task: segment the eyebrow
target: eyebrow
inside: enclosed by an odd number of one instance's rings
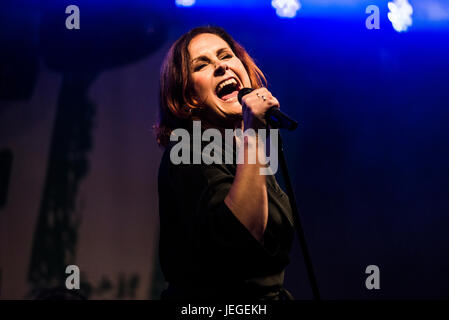
[[[191,60],[191,62],[192,64],[197,61],[199,60],[202,61],[206,61],[210,60],[205,56],[203,55],[198,57],[197,57]],[[216,55],[218,56],[219,55],[223,52],[225,51],[229,51],[230,49],[225,47],[223,48],[221,48],[216,51]]]

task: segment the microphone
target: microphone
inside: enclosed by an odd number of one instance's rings
[[[298,122],[289,117],[285,113],[281,112],[279,108],[273,106],[266,112],[265,117],[266,121],[271,127],[281,129],[287,129],[291,131],[297,128]],[[247,94],[255,90],[251,88],[242,88],[238,94],[238,100],[241,105],[242,103],[242,97]]]

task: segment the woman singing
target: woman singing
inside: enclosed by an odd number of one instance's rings
[[[157,142],[166,149],[160,163],[158,183],[159,193],[160,235],[159,252],[162,271],[169,286],[162,294],[161,299],[182,300],[186,299],[221,300],[237,298],[257,300],[292,300],[293,296],[283,287],[284,271],[289,262],[289,257],[294,231],[288,197],[279,187],[274,175],[261,175],[259,168],[267,166],[260,156],[255,163],[237,163],[233,152],[234,163],[212,164],[174,164],[169,153],[175,143],[169,138],[173,131],[179,127],[191,132],[193,121],[201,121],[201,129],[215,128],[222,132],[226,129],[256,129],[266,128],[264,117],[266,111],[273,106],[280,106],[277,100],[264,86],[267,80],[246,51],[223,29],[216,27],[199,27],[191,30],[179,38],[172,46],[167,54],[161,70],[160,89],[160,121],[157,127]],[[244,150],[246,160],[249,153],[266,147],[256,136],[245,136],[243,140],[235,138],[233,142]],[[243,97],[242,106],[237,99],[238,90],[245,87],[256,89]]]

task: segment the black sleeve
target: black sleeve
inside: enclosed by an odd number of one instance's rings
[[[276,269],[279,264],[278,259],[280,243],[270,229],[270,218],[261,244],[249,231],[223,202],[229,191],[234,179],[234,174],[231,166],[214,164],[208,165],[201,164],[177,165],[170,164],[169,176],[171,185],[176,194],[181,195],[179,206],[188,209],[184,213],[192,216],[182,220],[187,222],[186,228],[193,231],[192,244],[194,254],[198,255],[198,266],[209,267],[209,271],[224,273],[235,278],[237,274],[243,277],[253,276],[258,272],[262,275]]]

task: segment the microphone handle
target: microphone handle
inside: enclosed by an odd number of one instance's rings
[[[298,122],[287,115],[281,111],[280,110],[279,108],[275,107],[271,107],[266,113],[265,118],[269,125],[274,128],[282,129],[286,129],[290,131],[294,130],[298,127]]]

